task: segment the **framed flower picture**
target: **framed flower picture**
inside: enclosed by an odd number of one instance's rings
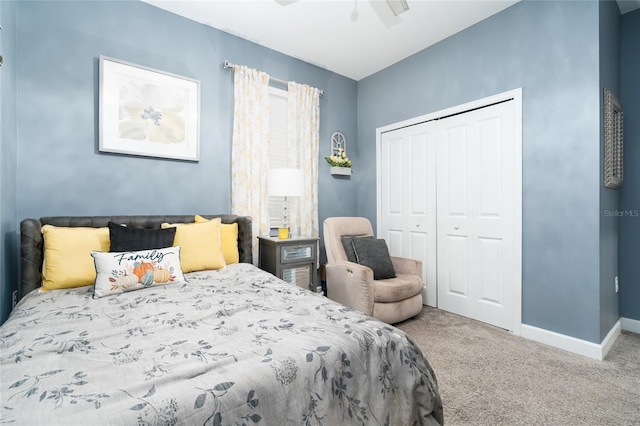
[[[104,152],[195,161],[199,161],[199,129],[200,89],[199,81],[106,57],[100,55],[99,120],[99,151]]]

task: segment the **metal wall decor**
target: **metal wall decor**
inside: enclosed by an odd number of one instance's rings
[[[342,151],[346,151],[346,138],[342,132],[336,131],[331,136],[331,155],[338,155]]]
[[[325,160],[329,163],[331,167],[330,171],[331,175],[336,175],[351,176],[351,161],[348,157],[346,151],[346,143],[347,143],[345,135],[341,131],[336,131],[331,136],[331,157],[325,157]]]
[[[623,182],[624,173],[623,172],[623,110],[619,100],[605,87],[604,92],[604,186],[608,188],[618,188]]]

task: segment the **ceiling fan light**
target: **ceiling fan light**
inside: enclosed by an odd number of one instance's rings
[[[400,14],[409,10],[409,7],[406,0],[386,0],[390,8],[394,14],[396,16],[401,15]]]

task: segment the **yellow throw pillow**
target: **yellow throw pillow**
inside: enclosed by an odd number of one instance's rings
[[[95,283],[96,273],[91,252],[95,250],[108,252],[110,247],[109,229],[105,227],[101,228],[81,227],[58,227],[51,225],[44,225],[41,230],[44,238],[44,261],[42,275],[42,290],[63,289],[91,285]]]
[[[216,219],[205,223],[195,223],[173,224],[163,223],[161,228],[176,227],[176,231],[173,246],[181,246],[180,257],[182,269],[184,273],[203,270],[213,270],[225,268],[226,264],[220,246],[220,219]]]
[[[221,244],[221,248],[227,265],[232,264],[239,263],[238,236],[238,223],[227,224],[221,223],[220,228]],[[209,221],[209,220],[199,215],[195,215],[195,222],[200,223]]]

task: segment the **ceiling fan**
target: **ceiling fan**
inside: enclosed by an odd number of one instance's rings
[[[396,16],[397,16],[409,10],[409,7],[406,0],[386,0],[386,2],[394,14]]]

